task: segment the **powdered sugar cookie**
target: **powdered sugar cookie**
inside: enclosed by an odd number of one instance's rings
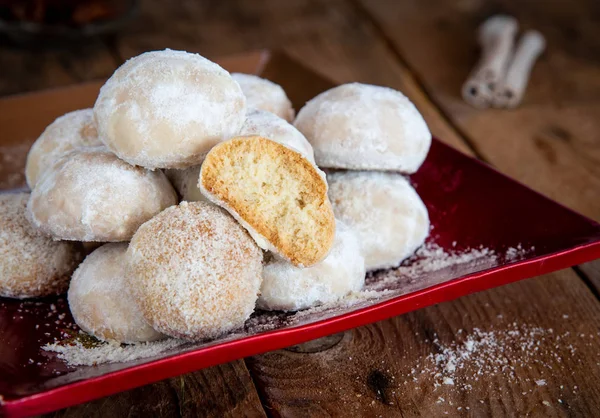
[[[365,276],[365,269],[364,260],[355,232],[341,222],[336,221],[336,235],[333,246],[329,254],[323,261],[307,268],[299,268],[286,261],[273,258],[267,262],[263,270],[263,282],[261,288],[261,293],[257,303],[258,308],[269,310],[277,310],[294,311],[336,301],[351,292],[360,290],[364,284]]]
[[[256,109],[250,109],[248,113],[244,124],[240,130],[240,136],[260,136],[282,144],[297,151],[314,164],[314,153],[311,145],[301,133],[292,125],[287,122],[283,119],[269,112]]]
[[[132,164],[150,168],[186,168],[200,163],[206,153],[216,144],[237,134],[244,121],[246,111],[245,98],[240,87],[223,68],[199,55],[180,51],[165,50],[145,53],[131,59],[117,69],[101,89],[94,107],[94,113],[101,140],[122,159]]]
[[[32,190],[33,188],[44,171],[51,167],[55,161],[67,152],[77,148],[91,146],[98,146],[103,145],[98,138],[98,134],[93,119],[93,113],[92,109],[84,109],[68,113],[58,118],[48,126],[32,146],[28,154],[25,171],[27,183]]]
[[[293,121],[295,113],[291,103],[282,87],[268,80],[255,75],[240,73],[231,73],[232,77],[240,86],[246,98],[248,107],[256,108],[262,110],[270,112],[289,122]]]
[[[335,230],[335,223],[330,203],[327,197],[327,185],[323,173],[299,153],[276,142],[257,136],[237,137],[218,145],[209,152],[201,168],[199,187],[203,194],[216,204],[225,208],[246,228],[261,248],[270,250],[299,266],[310,266],[324,259],[332,246]]]
[[[425,122],[415,106],[401,93],[390,88],[356,83],[352,83],[339,86],[320,94],[308,102],[300,111],[294,123],[297,129],[304,134],[313,147],[317,164],[321,167],[363,170],[389,170],[412,173],[418,169],[425,159],[431,143],[431,135]]]
[[[34,188],[28,206],[28,213],[33,224],[40,230],[56,239],[68,240],[109,242],[129,240],[140,225],[167,207],[177,203],[177,196],[164,174],[160,171],[151,171],[127,164],[102,147],[82,149],[65,154],[45,175]]]
[[[328,173],[329,194],[336,218],[340,219],[357,232],[364,256],[367,270],[373,270],[398,266],[406,258],[413,254],[416,249],[422,245],[429,232],[429,221],[427,209],[417,193],[403,176],[393,173],[367,172],[349,172]]]
[[[138,307],[132,299],[128,281],[126,276],[128,268],[126,254],[128,245],[124,243],[115,243],[103,245],[89,254],[73,275],[69,288],[68,295],[69,307],[77,325],[83,330],[102,340],[112,340],[124,343],[129,343],[158,340],[165,337],[150,327],[143,317]]]
[[[204,202],[183,202],[179,205],[169,208],[141,226],[132,239],[128,251],[131,270],[130,282],[134,297],[146,320],[157,330],[171,336],[194,340],[212,338],[241,327],[253,311],[261,283],[262,265],[262,253],[244,229],[222,209]]]
[[[71,274],[83,258],[83,249],[79,243],[55,241],[39,232],[30,224],[25,215],[29,193],[6,193],[0,195],[0,297],[23,298],[40,297],[62,293],[67,290]]]

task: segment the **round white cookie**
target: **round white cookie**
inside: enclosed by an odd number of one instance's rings
[[[267,310],[274,310],[295,311],[335,301],[354,291],[358,291],[362,289],[365,279],[365,264],[355,232],[340,221],[336,221],[336,236],[333,246],[328,256],[319,263],[307,268],[299,268],[288,262],[280,259],[272,258],[267,262],[263,270],[263,280],[260,296],[256,304],[259,308]]]
[[[225,69],[199,55],[180,51],[165,50],[145,53],[131,59],[117,69],[101,89],[94,107],[94,112],[100,137],[109,148],[122,159],[132,164],[152,169],[159,168],[186,168],[200,163],[208,151],[216,144],[237,134],[245,119],[246,108],[244,95],[240,87]]]
[[[131,343],[158,340],[166,336],[154,330],[144,319],[130,292],[129,282],[126,276],[128,267],[126,254],[127,248],[127,243],[113,243],[104,245],[92,252],[77,269],[73,275],[69,288],[68,295],[69,306],[74,319],[78,326],[86,332],[102,340],[113,340],[122,343]]]
[[[336,217],[344,222],[357,232],[365,260],[366,270],[372,270],[396,267],[406,258],[413,254],[416,249],[423,244],[429,233],[429,222],[428,211],[416,191],[402,175],[393,173],[371,172],[349,172],[336,172],[328,174],[329,196]]]
[[[29,193],[5,193],[0,195],[0,297],[21,298],[40,297],[62,293],[67,290],[71,274],[83,258],[83,248],[79,243],[55,241],[39,232],[30,224],[25,215]]]
[[[249,109],[245,122],[240,131],[240,136],[260,136],[282,144],[300,153],[313,163],[315,163],[313,150],[311,145],[306,139],[294,126],[272,113],[263,110],[253,109]]]
[[[240,73],[231,73],[232,77],[240,86],[247,100],[247,106],[270,112],[289,122],[293,121],[295,113],[291,103],[282,87],[268,80],[255,75]]]
[[[129,241],[139,226],[166,208],[177,203],[177,196],[168,180],[161,171],[151,171],[125,163],[103,147],[81,149],[70,152],[61,157],[38,183],[32,193],[28,205],[28,213],[34,226],[56,239],[82,241],[112,242],[117,241]]]
[[[427,155],[431,142],[431,134],[423,118],[413,104],[401,93],[390,88],[357,83],[351,83],[336,87],[320,94],[308,102],[300,111],[294,124],[313,146],[316,162],[320,167],[362,170],[384,170],[414,173],[421,166]]]
[[[32,190],[38,180],[48,168],[52,166],[56,160],[66,153],[77,148],[91,146],[101,146],[102,144],[98,137],[98,135],[93,118],[93,113],[92,109],[84,109],[68,113],[58,118],[48,126],[32,146],[28,154],[27,158],[25,171],[27,183]]]
[[[262,252],[243,228],[223,210],[213,205],[202,202],[183,202],[177,206],[170,207],[140,227],[132,239],[128,251],[131,270],[130,283],[135,299],[145,318],[155,329],[171,336],[193,340],[213,338],[243,326],[254,309],[261,282],[262,264]]]

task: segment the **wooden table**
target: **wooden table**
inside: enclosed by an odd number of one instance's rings
[[[508,1],[462,0],[458,1],[328,0],[194,1],[166,2],[143,0],[138,20],[123,34],[69,51],[28,51],[0,45],[0,95],[5,95],[107,77],[126,59],[147,50],[169,48],[199,52],[210,57],[263,48],[281,49],[337,82],[359,81],[391,86],[404,92],[417,104],[435,135],[460,149],[486,161],[534,189],[596,220],[600,220],[600,6],[594,0]],[[58,412],[54,416],[366,416],[600,416],[600,263],[596,262],[455,300],[348,332],[336,346],[309,354],[280,350],[182,376]],[[487,16],[500,12],[517,16],[522,28],[536,28],[547,36],[548,50],[535,67],[524,103],[514,111],[473,109],[461,102],[459,88],[477,59],[476,28]],[[411,378],[425,356],[437,350],[433,339],[446,346],[464,331],[508,328],[514,323],[570,335],[569,343],[555,345],[547,340],[540,341],[541,360],[520,367],[512,378],[507,374],[483,374],[469,391],[452,386],[435,387],[429,375]],[[540,368],[541,362],[554,368]]]

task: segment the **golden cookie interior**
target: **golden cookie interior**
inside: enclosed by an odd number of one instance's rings
[[[310,266],[324,259],[331,248],[335,232],[335,222],[331,205],[327,196],[327,184],[323,173],[299,153],[283,145],[260,136],[245,136],[233,138],[213,148],[204,161],[200,172],[199,187],[210,200],[228,210],[249,232],[261,248],[270,250],[299,266]]]

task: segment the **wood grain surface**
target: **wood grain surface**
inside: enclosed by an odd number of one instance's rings
[[[0,94],[4,95],[106,77],[124,60],[145,51],[167,47],[198,52],[210,57],[265,48],[280,48],[305,65],[338,82],[359,81],[391,86],[407,93],[423,114],[435,135],[465,152],[478,155],[511,176],[596,220],[600,220],[600,147],[599,6],[592,0],[536,2],[465,0],[455,2],[370,0],[261,0],[160,2],[156,0],[141,0],[139,19],[112,40],[98,40],[82,50],[28,51],[0,43]],[[600,271],[594,263],[463,298],[348,332],[334,347],[310,354],[281,350],[245,360],[227,364],[130,391],[52,414],[70,416],[401,416],[600,416],[600,365],[599,351],[600,307],[593,284],[600,285]],[[523,106],[513,111],[471,109],[460,100],[460,86],[478,58],[474,32],[482,20],[498,11],[516,15],[524,28],[540,29],[548,38],[548,50],[536,66]],[[467,390],[456,385],[437,386],[430,373],[414,376],[411,369],[425,369],[427,356],[474,330],[506,332],[515,324],[567,336],[561,344],[546,337],[538,348],[539,354],[510,374],[498,373],[482,376]],[[457,382],[471,376],[473,368],[457,371]]]
[[[239,360],[226,364],[173,378],[77,406],[48,415],[62,418],[83,417],[163,417],[244,417],[253,418],[266,417],[252,380],[243,361]]]

